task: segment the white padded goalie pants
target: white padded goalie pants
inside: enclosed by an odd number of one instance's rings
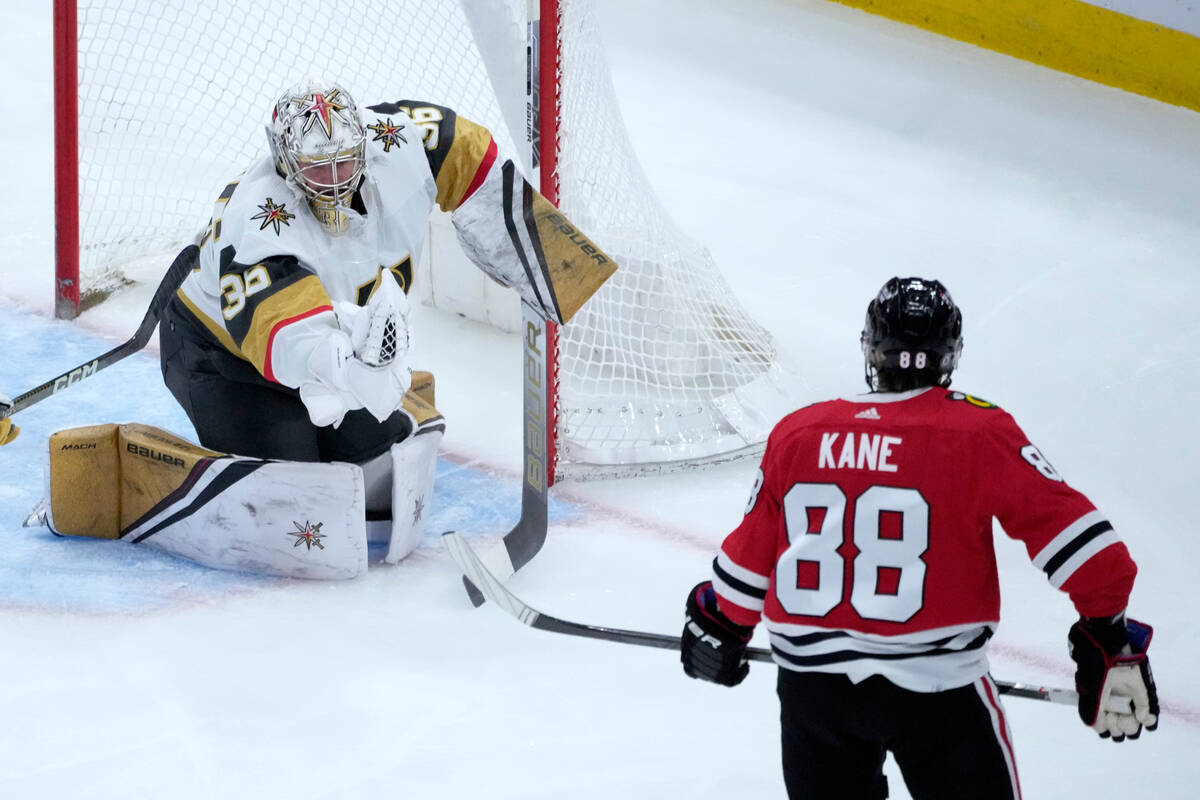
[[[363,465],[366,486],[367,538],[370,543],[386,543],[385,563],[397,563],[418,546],[432,507],[437,454],[443,432],[441,425],[428,428],[417,428],[412,435],[390,447],[388,452]],[[390,516],[390,519],[369,519],[373,516]]]
[[[57,432],[50,438],[44,522],[59,534],[115,539],[139,543],[215,568],[310,579],[350,579],[366,572],[368,561],[366,519],[367,497],[362,466],[344,463],[273,461],[218,454],[151,426],[106,424]],[[432,501],[432,488],[442,427],[435,424],[395,445],[385,455],[393,511],[385,560],[394,564],[416,548]]]

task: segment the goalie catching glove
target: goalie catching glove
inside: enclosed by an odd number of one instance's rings
[[[20,429],[15,425],[7,414],[12,404],[11,399],[0,392],[0,446],[6,445],[15,439],[19,433]]]
[[[312,379],[300,385],[300,395],[314,425],[338,427],[348,411],[364,408],[381,423],[400,407],[405,393],[411,384],[411,370],[408,364],[409,339],[407,298],[389,270],[383,270],[376,291],[362,308],[349,303],[339,303],[336,311],[339,327],[320,342],[309,357],[307,365]]]
[[[1111,737],[1116,742],[1138,738],[1143,727],[1152,731],[1157,727],[1159,706],[1156,688],[1146,652],[1152,636],[1152,628],[1121,613],[1111,618],[1082,618],[1070,628],[1068,636],[1070,656],[1076,663],[1076,687],[1079,694],[1079,713],[1083,722],[1097,731],[1102,738]],[[1132,713],[1121,713],[1109,710],[1109,698],[1114,695],[1131,699]]]
[[[688,676],[727,686],[736,686],[747,676],[749,668],[745,653],[754,629],[730,621],[719,609],[712,581],[705,581],[695,587],[687,598],[685,623],[681,639],[681,661],[685,672]]]

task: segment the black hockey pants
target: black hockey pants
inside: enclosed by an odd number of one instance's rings
[[[781,704],[782,760],[786,787],[790,800],[881,800],[887,796],[887,784],[882,769],[886,753],[891,751],[913,800],[1020,800],[1020,794],[1005,713],[1000,706],[994,683],[987,677],[967,686],[943,692],[921,693],[906,690],[877,675],[856,685],[843,675],[779,669],[778,692]]]

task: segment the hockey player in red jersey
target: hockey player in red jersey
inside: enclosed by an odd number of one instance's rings
[[[790,798],[872,800],[888,795],[881,765],[891,751],[914,798],[1021,798],[1008,722],[987,664],[986,647],[999,622],[999,587],[992,538],[992,518],[1024,546],[1053,586],[1067,593],[1081,616],[1067,633],[1084,723],[1117,742],[1157,727],[1158,700],[1146,653],[1152,629],[1124,616],[1137,568],[1112,526],[1087,497],[1070,487],[1007,413],[991,403],[948,388],[961,351],[962,314],[938,281],[892,278],[868,306],[862,341],[869,394],[810,405],[784,418],[771,433],[744,520],[725,540],[713,563],[713,579],[697,585],[687,597],[681,659],[687,675],[732,687],[748,673],[744,650],[760,617],[768,629],[778,672],[784,778]],[[1106,711],[1109,695],[1131,697],[1132,713]]]

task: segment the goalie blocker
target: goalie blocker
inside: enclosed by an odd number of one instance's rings
[[[44,522],[57,534],[121,540],[144,544],[209,567],[307,579],[350,579],[365,572],[369,563],[364,468],[350,463],[276,461],[228,455],[203,448],[167,432],[147,425],[110,423],[60,431],[50,437]],[[396,563],[416,547],[431,500],[437,449],[443,430],[442,418],[431,404],[410,391],[403,407],[414,419],[413,434],[390,448],[392,510],[386,562]]]

